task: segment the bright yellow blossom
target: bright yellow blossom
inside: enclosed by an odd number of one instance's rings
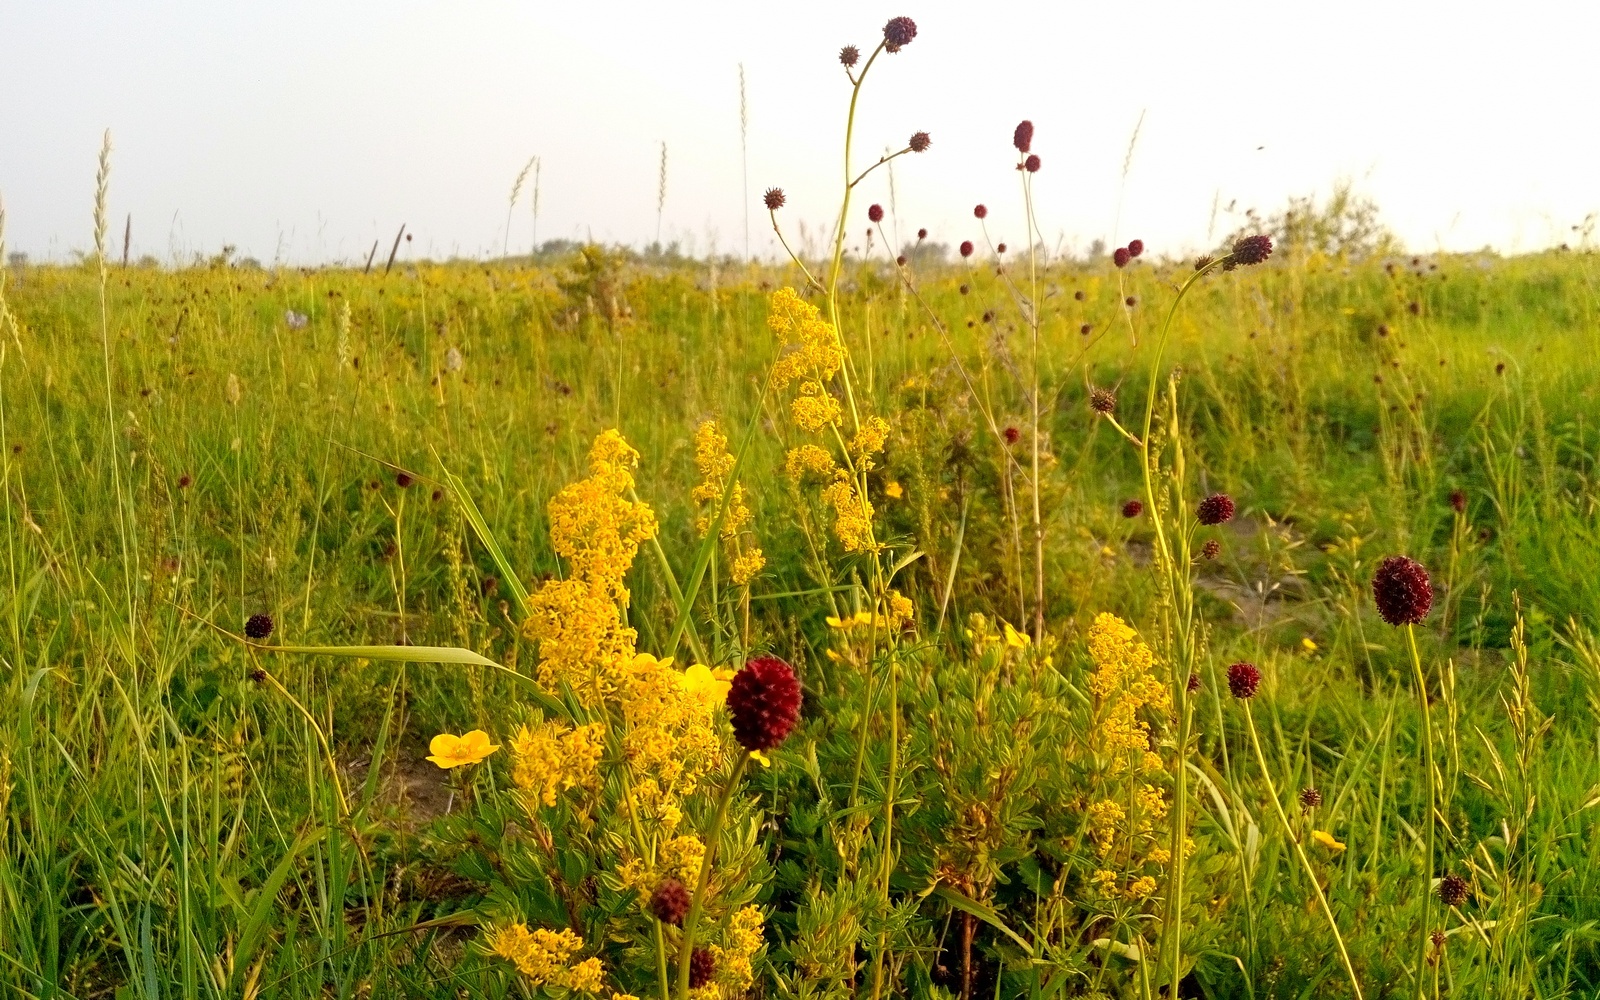
[[[1341,852],[1346,849],[1346,845],[1335,838],[1329,831],[1319,830],[1313,830],[1312,839],[1327,849],[1335,853]]]
[[[473,730],[459,737],[448,733],[436,735],[429,743],[430,755],[425,758],[444,770],[477,763],[499,749],[499,745],[492,745],[488,734],[481,730]]]

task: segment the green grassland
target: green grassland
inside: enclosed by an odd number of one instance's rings
[[[522,874],[496,848],[516,825],[502,753],[465,778],[422,761],[431,735],[482,727],[500,738],[525,706],[521,680],[483,667],[257,653],[231,637],[252,613],[275,617],[274,643],[460,645],[526,675],[538,654],[519,634],[507,587],[444,478],[458,474],[527,585],[563,572],[548,539],[545,502],[583,470],[594,435],[614,426],[641,452],[637,491],[659,514],[663,556],[681,577],[694,550],[694,427],[717,417],[732,438],[755,426],[740,472],[769,565],[752,589],[745,634],[729,628],[734,589],[712,577],[697,615],[702,653],[720,664],[753,646],[792,661],[807,685],[803,728],[751,782],[766,857],[767,957],[753,988],[759,996],[873,996],[866,973],[796,985],[822,924],[846,934],[850,874],[823,844],[831,789],[861,776],[884,773],[891,737],[905,746],[892,912],[861,911],[904,936],[891,991],[910,996],[1160,996],[1164,988],[1102,943],[1082,883],[1063,882],[1076,910],[1046,930],[1038,886],[1087,863],[1080,817],[1086,779],[1072,758],[1091,618],[1110,610],[1160,644],[1149,516],[1123,518],[1122,502],[1142,494],[1139,455],[1087,402],[1091,386],[1115,387],[1123,425],[1137,427],[1156,331],[1189,264],[1053,264],[1040,277],[1045,622],[1056,645],[1049,669],[1011,676],[972,651],[965,629],[974,612],[1025,626],[1032,612],[1032,555],[1008,517],[1013,471],[1028,465],[1028,344],[1014,293],[991,263],[917,273],[913,296],[886,263],[847,262],[841,327],[863,404],[890,422],[889,446],[869,479],[884,538],[919,556],[898,581],[917,606],[920,665],[908,671],[893,738],[879,713],[863,724],[864,680],[830,658],[826,617],[850,606],[852,563],[813,559],[781,466],[797,434],[763,380],[780,347],[765,326],[769,291],[801,282],[793,270],[590,255],[540,264],[401,265],[393,271],[111,268],[104,296],[94,267],[20,267],[6,273],[0,383],[5,565],[0,620],[0,992],[16,997],[506,997],[526,990],[477,944],[476,915],[516,906]],[[1586,253],[1348,261],[1293,254],[1202,280],[1175,318],[1173,348],[1191,497],[1226,490],[1241,516],[1198,535],[1222,546],[1194,569],[1206,636],[1185,996],[1350,996],[1219,671],[1247,659],[1266,675],[1254,712],[1292,822],[1332,833],[1344,850],[1307,842],[1368,995],[1593,996],[1600,981],[1600,265]],[[1422,560],[1439,594],[1417,641],[1431,672],[1443,800],[1438,868],[1468,877],[1471,901],[1432,919],[1448,933],[1442,960],[1418,977],[1418,709],[1404,635],[1379,621],[1366,588],[1375,563],[1392,552]],[[643,553],[630,578],[640,650],[662,650],[676,610],[660,561]],[[982,413],[1023,431],[1013,465]],[[1291,800],[1311,784],[1325,797],[1312,816]]]

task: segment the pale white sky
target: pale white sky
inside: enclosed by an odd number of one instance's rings
[[[1529,250],[1561,242],[1600,202],[1595,53],[1600,7],[1594,3],[1248,2],[953,3],[942,0],[662,3],[276,0],[272,3],[9,0],[0,5],[0,194],[8,208],[10,248],[57,260],[90,245],[93,176],[101,129],[111,127],[116,145],[110,200],[116,243],[131,211],[134,253],[170,259],[235,243],[242,255],[298,262],[359,259],[404,222],[417,238],[402,255],[491,255],[502,248],[510,183],[531,154],[542,156],[539,235],[644,244],[655,236],[659,142],[670,154],[663,237],[735,254],[745,249],[737,65],[746,65],[749,106],[750,249],[763,255],[776,249],[757,198],[769,184],[787,189],[786,224],[823,228],[836,208],[839,148],[848,90],[835,53],[846,42],[870,51],[889,16],[913,16],[921,33],[901,54],[880,59],[866,87],[857,148],[865,156],[929,130],[933,149],[896,163],[900,232],[924,226],[949,243],[977,236],[971,205],[987,202],[994,239],[1023,242],[1010,130],[1024,116],[1036,122],[1038,215],[1050,243],[1142,238],[1154,253],[1194,251],[1207,241],[1214,197],[1266,210],[1350,176],[1412,248]],[[882,171],[860,193],[851,229],[864,230],[866,204],[889,199]],[[1121,164],[1139,114],[1145,115],[1117,225]],[[514,248],[530,244],[532,221],[525,191],[509,233]]]

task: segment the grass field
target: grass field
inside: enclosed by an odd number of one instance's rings
[[[274,616],[273,643],[462,646],[529,676],[537,659],[497,568],[444,477],[455,472],[527,585],[565,572],[551,545],[545,504],[584,471],[590,441],[613,426],[640,452],[636,493],[658,513],[662,556],[686,580],[695,551],[696,424],[717,417],[735,443],[754,420],[739,469],[766,566],[742,597],[719,560],[695,604],[695,660],[731,666],[764,649],[795,664],[807,691],[801,729],[750,777],[734,855],[767,922],[750,989],[764,995],[1161,995],[1166,978],[1152,949],[1167,886],[1143,899],[1095,889],[1106,861],[1084,807],[1119,780],[1094,742],[1100,719],[1084,639],[1097,612],[1122,616],[1169,662],[1150,513],[1123,518],[1123,501],[1142,495],[1139,455],[1089,404],[1089,385],[1117,387],[1117,417],[1136,434],[1157,327],[1188,264],[1056,264],[1042,275],[1041,400],[1045,649],[985,641],[971,614],[1029,629],[1034,581],[1026,512],[1030,404],[1025,329],[1006,284],[987,264],[917,274],[920,305],[885,262],[845,264],[842,326],[859,404],[891,427],[876,468],[864,474],[884,545],[923,553],[896,578],[918,622],[885,658],[824,621],[871,597],[870,573],[822,529],[826,512],[783,475],[784,452],[801,438],[764,382],[780,346],[766,326],[771,289],[801,281],[791,269],[650,265],[596,254],[550,265],[416,265],[391,272],[110,268],[103,300],[95,266],[13,268],[4,286],[5,706],[0,718],[0,982],[15,996],[509,996],[536,983],[478,943],[495,920],[575,927],[624,994],[658,992],[635,893],[603,879],[604,788],[591,816],[545,814],[552,831],[593,845],[544,852],[504,751],[468,772],[424,762],[432,735],[482,727],[502,743],[534,709],[524,681],[485,667],[261,652],[231,637],[250,614]],[[1348,262],[1291,255],[1200,281],[1177,317],[1173,341],[1188,493],[1230,492],[1239,516],[1194,536],[1221,542],[1217,558],[1193,560],[1201,639],[1189,802],[1193,847],[1182,905],[1184,995],[1350,996],[1327,926],[1268,796],[1278,795],[1327,896],[1367,995],[1581,996],[1600,990],[1600,840],[1595,837],[1600,679],[1595,265],[1588,254]],[[1416,636],[1428,672],[1440,804],[1435,875],[1463,875],[1470,897],[1427,918],[1446,935],[1420,966],[1423,800],[1414,676],[1402,633],[1379,621],[1366,586],[1377,559],[1398,551],[1427,565],[1439,596]],[[667,573],[647,545],[629,578],[640,651],[665,651],[678,616]],[[1269,789],[1221,670],[1244,659],[1265,675],[1252,708],[1273,782]],[[884,800],[895,801],[892,865],[884,863]],[[894,663],[894,718],[883,704],[883,663]],[[1156,721],[1151,738],[1172,753],[1173,729]]]

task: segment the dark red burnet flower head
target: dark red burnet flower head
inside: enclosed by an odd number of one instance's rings
[[[1454,873],[1449,873],[1441,878],[1437,887],[1437,892],[1440,899],[1446,906],[1459,907],[1467,901],[1470,889],[1468,882],[1460,876]]]
[[[690,893],[680,880],[669,878],[659,884],[650,897],[648,904],[649,912],[663,923],[677,926],[681,925],[690,908],[692,901]]]
[[[715,976],[716,968],[715,955],[707,948],[695,948],[691,955],[689,963],[689,984],[692,989],[699,989],[709,984]]]
[[[1020,439],[1021,433],[1015,425],[1004,428],[1003,435],[1008,444],[1014,444]]]
[[[1449,505],[1458,513],[1465,513],[1467,505],[1467,498],[1465,493],[1460,487],[1452,490],[1449,496]]]
[[[842,65],[848,68],[855,66],[859,58],[859,51],[855,45],[846,45],[840,50],[839,59]]]
[[[1027,154],[1031,151],[1031,145],[1034,134],[1034,126],[1031,120],[1023,120],[1014,128],[1013,144],[1020,153]]]
[[[1299,794],[1299,800],[1303,808],[1308,810],[1320,807],[1324,801],[1322,793],[1316,787],[1305,787]]]
[[[980,220],[986,218],[987,214],[987,210],[986,206],[980,203],[974,207],[974,216]]]
[[[1136,258],[1140,256],[1144,249],[1143,241],[1139,239],[1133,239],[1127,246],[1128,251],[1131,256]]]
[[[1392,626],[1420,624],[1430,611],[1433,600],[1433,589],[1426,570],[1420,563],[1408,557],[1396,555],[1385,558],[1373,575],[1372,589],[1376,605],[1382,618]]]
[[[1121,512],[1123,517],[1128,519],[1137,518],[1143,512],[1143,502],[1137,499],[1129,499],[1122,505]]]
[[[959,247],[960,255],[965,258],[972,256],[975,247],[971,241],[963,241]]]
[[[928,235],[928,231],[924,228],[919,228],[917,235],[918,242],[926,239]]]
[[[1187,680],[1185,685],[1187,693],[1192,694],[1199,691],[1201,687],[1201,676],[1197,673],[1191,672]]]
[[[1115,392],[1111,389],[1096,387],[1090,391],[1089,401],[1092,409],[1095,413],[1108,414],[1114,411],[1116,407],[1117,399]]]
[[[1007,249],[1006,243],[1002,242],[996,248],[997,252],[1001,254],[1005,253]]]
[[[1023,163],[1023,167],[1027,172],[1032,173],[1038,172],[1042,164],[1040,157],[1036,154],[1030,154]]]
[[[792,667],[778,657],[763,655],[752,659],[733,677],[726,701],[736,739],[748,751],[767,751],[779,746],[791,733],[798,721],[802,698],[801,685]]]
[[[1124,247],[1119,247],[1114,250],[1112,257],[1113,262],[1116,267],[1121,268],[1126,267],[1132,258],[1130,251]]]
[[[1236,508],[1233,499],[1226,494],[1218,493],[1207,497],[1201,501],[1197,508],[1196,515],[1200,524],[1210,526],[1219,525],[1231,520],[1235,516]]]
[[[1208,560],[1214,560],[1220,555],[1221,549],[1221,543],[1216,539],[1209,539],[1202,545],[1202,557]]]
[[[884,210],[880,204],[872,204],[868,210],[868,216],[870,221],[874,223],[880,223],[884,217]]]
[[[414,477],[407,472],[403,471],[396,472],[395,481],[396,485],[402,489],[407,489],[414,483]]]
[[[785,195],[782,189],[774,187],[767,189],[763,196],[763,201],[766,208],[770,211],[775,211],[783,207],[786,200]]]
[[[926,151],[931,145],[931,138],[928,132],[920,131],[913,134],[908,141],[908,146],[913,153],[920,153]]]
[[[1228,666],[1228,683],[1231,694],[1236,698],[1249,699],[1256,694],[1261,678],[1259,668],[1247,662],[1240,662]]]
[[[249,616],[244,626],[244,633],[247,638],[257,641],[267,639],[273,633],[275,626],[272,616],[265,613],[260,613]]]
[[[1230,255],[1232,264],[1243,266],[1260,264],[1269,258],[1273,249],[1272,238],[1264,233],[1240,238],[1235,242]]]
[[[917,26],[911,18],[903,16],[899,16],[888,21],[883,30],[886,50],[891,53],[895,53],[915,39],[917,32]]]

